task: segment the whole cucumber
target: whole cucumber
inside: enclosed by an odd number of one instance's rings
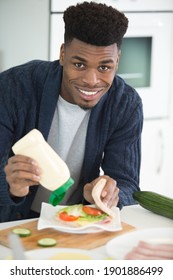
[[[137,191],[133,193],[133,197],[139,204],[139,205],[148,210],[159,215],[172,219],[173,219],[173,199],[155,192],[149,191]]]

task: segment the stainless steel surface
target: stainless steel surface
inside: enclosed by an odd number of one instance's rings
[[[10,233],[8,237],[9,238],[9,242],[12,254],[13,259],[16,260],[26,260],[25,252],[19,237],[17,237],[19,236],[13,233]]]

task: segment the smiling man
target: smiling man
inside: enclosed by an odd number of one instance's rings
[[[69,190],[61,203],[69,205],[81,203],[85,204],[94,203],[91,193],[93,188],[101,177],[106,178],[106,183],[100,194],[100,200],[108,207],[116,206],[121,207],[135,203],[132,197],[133,192],[139,190],[139,178],[141,154],[141,135],[143,120],[142,102],[137,92],[120,78],[116,74],[120,57],[122,40],[128,26],[128,20],[124,14],[115,9],[104,4],[99,4],[92,2],[84,2],[75,6],[71,6],[64,12],[65,32],[64,40],[61,47],[59,61],[32,61],[8,70],[0,74],[0,220],[4,221],[28,218],[39,216],[42,201],[48,202],[50,193],[39,184],[41,171],[37,163],[31,158],[13,154],[11,148],[13,144],[34,128],[40,130],[50,145],[62,158],[68,165],[71,175],[75,182]]]

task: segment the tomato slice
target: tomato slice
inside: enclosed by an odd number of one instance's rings
[[[61,220],[71,222],[77,220],[79,217],[71,215],[70,215],[66,212],[64,211],[59,213],[59,217]]]
[[[98,209],[88,206],[83,206],[82,210],[87,214],[89,215],[96,216],[104,214],[104,212],[102,210]]]

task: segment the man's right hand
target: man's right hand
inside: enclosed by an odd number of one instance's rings
[[[18,155],[12,156],[14,157],[9,158],[8,163],[5,167],[4,170],[6,175],[6,179],[10,187],[10,192],[12,196],[21,197],[25,196],[27,195],[29,191],[29,187],[33,185],[38,185],[40,180],[41,171],[35,160],[26,156]]]

